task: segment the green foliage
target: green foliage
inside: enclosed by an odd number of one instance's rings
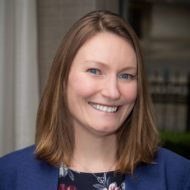
[[[189,159],[190,159],[190,133],[184,133],[170,132],[162,131],[160,132],[161,140],[163,147],[167,148]]]

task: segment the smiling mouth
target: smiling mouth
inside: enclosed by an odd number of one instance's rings
[[[117,112],[117,111],[119,107],[120,106],[107,106],[99,104],[91,103],[89,103],[91,106],[97,110],[104,112],[113,113]]]

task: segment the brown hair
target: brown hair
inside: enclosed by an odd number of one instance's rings
[[[130,25],[116,14],[106,11],[92,11],[75,23],[64,37],[55,57],[51,68],[48,81],[40,103],[37,118],[36,145],[36,150],[35,152],[38,159],[42,159],[53,165],[59,165],[62,161],[66,164],[69,165],[73,153],[74,145],[74,136],[68,109],[66,91],[69,72],[73,60],[77,52],[84,43],[90,38],[99,32],[111,32],[125,39],[132,44],[137,56],[137,70],[138,96],[132,112],[120,128],[117,133],[118,140],[117,157],[118,162],[117,169],[122,172],[133,172],[137,164],[144,162],[145,163],[151,163],[158,145],[157,131],[156,131],[152,114],[150,98],[147,89],[145,78],[143,62],[141,51],[136,35]]]

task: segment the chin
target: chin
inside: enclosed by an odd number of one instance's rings
[[[96,134],[103,136],[106,136],[115,134],[118,129],[119,128],[112,127],[114,128],[108,127],[104,127],[100,129],[95,128],[94,130]]]

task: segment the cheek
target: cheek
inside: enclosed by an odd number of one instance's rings
[[[130,102],[132,103],[136,100],[137,96],[137,82],[133,82],[135,83],[128,84],[127,86],[123,87],[121,91],[122,95],[125,100],[126,101],[130,103]]]
[[[78,96],[78,97],[82,96],[80,97],[87,97],[92,95],[97,89],[96,84],[92,81],[89,79],[88,81],[86,77],[85,78],[82,72],[80,75],[71,75],[68,82],[69,88],[70,90],[68,92],[69,94],[68,95],[72,93],[73,96],[74,94]]]

